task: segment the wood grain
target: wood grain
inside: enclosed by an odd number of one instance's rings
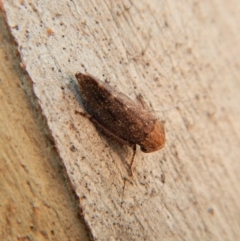
[[[79,240],[84,241],[89,240],[84,222],[80,217],[77,201],[62,167],[61,162],[55,149],[54,144],[41,113],[39,106],[32,90],[32,86],[28,76],[24,69],[20,68],[20,60],[17,54],[17,50],[12,38],[8,30],[1,12],[0,13],[0,92],[0,240],[22,240],[71,240],[75,241]]]

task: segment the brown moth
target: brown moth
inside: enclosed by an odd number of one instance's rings
[[[165,141],[165,133],[164,128],[161,122],[141,105],[133,101],[128,97],[122,93],[119,92],[104,82],[88,74],[76,73],[75,76],[78,82],[81,94],[82,102],[88,114],[79,113],[87,117],[104,133],[121,144],[131,146],[133,149],[133,154],[131,162],[131,167],[133,162],[136,151],[136,144],[140,146],[142,151],[147,153],[156,151],[164,147]]]

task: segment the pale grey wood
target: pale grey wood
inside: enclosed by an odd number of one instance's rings
[[[33,87],[59,152],[79,201],[83,216],[93,235],[96,240],[237,240],[240,236],[240,191],[239,187],[240,127],[240,94],[240,60],[239,9],[237,0],[227,1],[174,1],[75,1],[12,1],[3,2],[3,8],[9,25],[18,45],[23,63],[33,83]],[[133,177],[129,177],[127,164],[131,158],[131,149],[123,148],[103,137],[87,119],[75,114],[75,110],[82,111],[74,73],[87,71],[98,78],[105,79],[132,98],[141,93],[160,119],[165,121],[167,144],[164,150],[146,155],[138,150],[133,169]]]

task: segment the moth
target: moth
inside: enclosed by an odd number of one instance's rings
[[[165,133],[163,125],[155,116],[146,109],[140,103],[136,103],[127,96],[111,87],[111,86],[87,73],[86,74],[80,73],[76,73],[75,76],[78,82],[82,102],[87,113],[80,113],[91,120],[97,128],[110,138],[123,145],[127,145],[133,148],[133,153],[130,166],[132,167],[132,165],[136,151],[136,145],[140,146],[141,151],[148,153],[159,150],[165,146]]]

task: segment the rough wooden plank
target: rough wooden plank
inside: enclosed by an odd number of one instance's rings
[[[58,150],[79,200],[83,216],[96,240],[199,240],[235,240],[239,239],[240,209],[239,199],[240,195],[239,184],[240,129],[239,116],[240,90],[239,73],[240,50],[239,46],[237,1],[200,1],[194,2],[146,1],[42,1],[5,1],[3,5],[8,23],[19,47],[20,54],[27,71],[33,82],[33,87],[47,121]],[[166,121],[167,145],[163,151],[149,154],[137,153],[133,177],[128,176],[127,163],[131,156],[131,149],[122,148],[100,135],[89,121],[75,114],[75,110],[82,110],[74,77],[75,72],[85,70],[100,78],[105,79],[133,98],[140,92],[156,112],[160,119]]]
[[[7,27],[1,12],[0,13],[0,91],[0,241],[10,241],[39,240],[84,241],[89,240],[83,220],[80,221],[78,203],[64,173],[59,159],[50,136],[46,134],[47,130],[41,117],[41,113],[33,93],[31,84],[27,74],[20,66],[20,60],[17,56],[17,49]]]

